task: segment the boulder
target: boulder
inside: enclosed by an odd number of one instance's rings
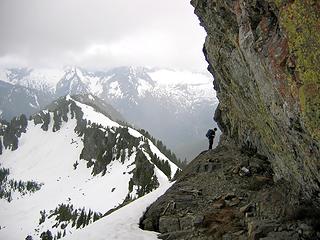
[[[263,220],[254,220],[248,223],[248,239],[251,240],[258,240],[263,237],[266,237],[268,234],[269,233],[274,231],[279,225],[279,224],[273,221]]]
[[[179,231],[180,229],[179,219],[177,217],[163,216],[159,218],[159,232],[162,233],[166,233],[170,232]]]
[[[192,215],[188,215],[179,219],[180,222],[180,226],[181,230],[185,230],[192,229],[194,226],[194,217]]]
[[[259,240],[291,240],[299,240],[299,234],[297,232],[291,231],[283,231],[281,232],[272,232],[268,233],[266,237],[260,238]]]

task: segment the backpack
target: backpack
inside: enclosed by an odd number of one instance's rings
[[[214,131],[211,129],[209,129],[206,134],[207,139],[208,138],[212,138],[214,134]]]

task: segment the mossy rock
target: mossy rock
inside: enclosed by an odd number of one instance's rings
[[[320,58],[320,3],[316,0],[307,0],[285,1],[277,0],[276,3],[280,10],[280,24],[286,33],[288,38],[289,52],[295,57],[294,69],[299,90],[299,97],[301,110],[306,126],[313,138],[320,140]]]

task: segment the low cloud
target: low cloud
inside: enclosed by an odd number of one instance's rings
[[[159,1],[151,0],[68,0],[30,0],[26,1],[14,0],[1,0],[0,5],[0,27],[1,31],[0,48],[0,66],[19,65],[24,65],[46,67],[58,67],[66,65],[75,65],[92,68],[107,68],[122,65],[138,65],[177,68],[201,71],[207,67],[202,52],[202,46],[205,36],[205,32],[199,25],[199,21],[193,13],[193,9],[187,0],[163,0]]]

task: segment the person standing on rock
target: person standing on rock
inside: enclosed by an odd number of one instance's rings
[[[215,137],[215,134],[217,130],[217,128],[213,128],[215,129],[209,129],[206,134],[207,139],[208,137],[209,143],[209,150],[212,149],[213,142]]]

